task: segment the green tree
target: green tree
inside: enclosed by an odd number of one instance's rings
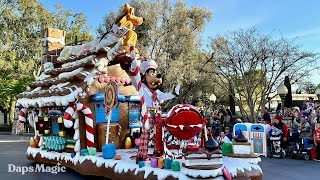
[[[131,0],[129,4],[135,8],[135,14],[146,19],[144,23],[136,28],[138,39],[137,46],[142,54],[149,56],[158,63],[160,73],[164,75],[164,83],[163,87],[164,91],[172,90],[173,86],[178,83],[182,85],[181,94],[178,98],[168,103],[166,107],[170,107],[174,104],[181,102],[191,102],[198,98],[196,94],[211,94],[213,91],[213,86],[211,82],[212,77],[204,72],[208,70],[207,63],[212,60],[211,54],[201,51],[202,43],[201,34],[206,24],[212,18],[212,14],[208,9],[193,6],[189,7],[181,1],[174,3],[168,0],[145,0],[141,1],[135,0]],[[102,25],[98,28],[98,32],[102,34],[109,30],[117,13],[111,12],[104,17],[106,18]]]
[[[55,11],[50,13],[51,15],[51,19],[47,21],[48,25],[49,26],[54,28],[66,30],[67,34],[66,35],[66,41],[65,39],[66,44],[70,44],[74,42],[76,36],[78,40],[83,41],[89,41],[93,39],[93,37],[90,33],[90,31],[91,27],[85,26],[85,23],[88,21],[82,12],[78,13],[75,13],[71,10],[67,10],[63,9],[61,5],[55,5]]]
[[[89,28],[85,26],[86,19],[82,13],[74,13],[69,10],[63,10],[61,6],[57,6],[57,11],[51,13],[43,7],[43,5],[36,0],[2,0],[0,3],[0,81],[0,110],[6,115],[10,108],[10,107],[14,107],[16,95],[26,90],[29,83],[34,80],[38,73],[41,66],[41,62],[42,48],[38,41],[41,39],[41,31],[47,27],[59,28],[69,30],[67,37],[67,42],[70,42],[75,36],[89,40],[93,39],[89,34]],[[7,121],[7,117],[5,115],[5,121]],[[13,116],[13,110],[10,115]]]

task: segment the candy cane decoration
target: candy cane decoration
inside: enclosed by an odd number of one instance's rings
[[[130,44],[130,54],[132,61],[132,65],[135,64],[136,64],[136,67],[134,67],[134,72],[129,72],[129,76],[133,76],[137,85],[138,90],[140,98],[141,112],[141,114],[143,118],[143,125],[146,121],[148,116],[147,111],[147,110],[144,98],[142,89],[141,88],[142,85],[141,78],[139,71],[140,71],[140,67],[138,65],[136,56],[135,49],[134,45]],[[131,69],[133,69],[132,67]]]
[[[77,103],[73,105],[68,107],[65,112],[64,115],[64,126],[68,128],[72,127],[73,123],[72,119],[72,115],[73,115],[75,111],[80,111],[85,115],[86,129],[87,147],[94,147],[94,135],[93,122],[93,118],[91,110],[87,107],[81,103]]]
[[[26,118],[27,108],[22,108],[19,113],[19,117],[18,118],[20,122],[21,123],[25,123],[26,122]]]

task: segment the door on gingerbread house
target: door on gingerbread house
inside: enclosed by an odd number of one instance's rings
[[[103,123],[107,122],[107,119],[105,113],[105,102],[104,93],[100,93],[92,95],[92,101],[94,102],[95,114],[96,119],[96,123]],[[112,110],[111,118],[110,122],[118,122],[119,120],[120,107],[120,103],[117,104],[119,105]],[[120,96],[119,94],[118,96]]]
[[[49,120],[51,123],[51,129],[52,135],[56,136],[65,137],[66,133],[64,130],[64,126],[63,121],[62,114],[61,110],[49,110],[48,116]]]
[[[94,102],[94,105],[96,125],[98,130],[98,143],[97,150],[101,151],[103,146],[106,142],[107,122],[107,118],[105,112],[105,99],[104,94],[106,93],[100,93],[92,95],[92,102]],[[111,116],[109,134],[109,138],[108,142],[110,143],[114,143],[118,148],[120,144],[120,133],[121,129],[119,123],[118,124],[120,117],[120,101],[117,106],[117,107],[113,108]],[[118,95],[118,100],[122,97],[121,95]]]

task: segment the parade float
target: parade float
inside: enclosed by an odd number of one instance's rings
[[[235,157],[229,154],[233,152],[232,145],[227,144],[221,149],[215,141],[207,131],[206,120],[196,108],[188,104],[176,105],[166,114],[161,112],[161,102],[175,97],[179,95],[179,86],[171,93],[163,93],[157,89],[162,82],[161,78],[156,73],[157,63],[147,57],[139,56],[139,52],[135,47],[137,38],[132,25],[138,25],[144,22],[142,18],[134,16],[134,9],[126,4],[122,12],[117,18],[111,32],[99,38],[81,45],[65,46],[65,31],[51,28],[45,28],[41,42],[43,46],[43,72],[37,80],[29,84],[28,90],[17,96],[17,105],[20,109],[19,118],[21,123],[29,122],[35,129],[35,136],[30,139],[30,145],[26,152],[28,160],[50,164],[55,164],[59,163],[84,175],[103,176],[112,179],[192,179],[197,178],[232,179],[241,178],[262,179],[262,171],[258,163],[262,160],[257,156]],[[241,152],[241,148],[237,148],[237,153]]]

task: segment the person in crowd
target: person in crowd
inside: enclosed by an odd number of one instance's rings
[[[274,118],[274,123],[270,123],[266,121],[265,122],[265,123],[275,127],[279,129],[283,132],[281,136],[281,147],[284,148],[286,147],[288,138],[288,129],[286,125],[282,122],[283,117],[280,115],[276,115]]]
[[[319,110],[320,108],[320,101],[319,100],[315,100],[317,101],[314,101],[315,105],[314,109],[317,110]]]
[[[213,116],[214,120],[216,121],[218,121],[216,120],[221,121],[221,112],[220,114],[219,109],[218,109],[214,111]]]
[[[289,112],[289,113],[292,119],[292,125],[291,129],[293,133],[294,132],[298,131],[298,127],[297,124],[299,124],[301,120],[300,119],[301,114],[300,109],[300,108],[296,106],[294,107],[285,109]]]
[[[312,139],[312,136],[310,124],[307,121],[307,117],[306,116],[302,116],[300,117],[301,121],[302,122],[297,124],[299,128],[300,132],[300,136],[299,136],[302,140],[303,138],[303,143],[304,149],[308,149],[309,147],[309,145]]]
[[[206,126],[208,127],[212,127],[213,121],[214,121],[212,113],[208,118],[208,120]]]
[[[290,142],[297,142],[299,141],[299,137],[300,133],[299,132],[299,128],[298,123],[299,125],[301,121],[300,118],[301,115],[300,108],[296,106],[295,107],[289,108],[287,108],[287,110],[289,113],[292,119],[291,118],[292,123],[291,130]]]
[[[319,107],[315,109],[315,118],[311,120],[310,125],[311,125],[311,129],[312,133],[316,128],[317,124],[317,122],[320,122],[320,107]]]
[[[220,136],[217,137],[217,140],[220,145],[221,145],[226,142],[230,142],[230,139],[226,136],[224,132],[222,132],[221,131]]]
[[[306,109],[309,113],[310,112],[315,108],[315,104],[313,100],[314,98],[313,97],[309,97],[309,100],[305,101],[304,104],[306,105]]]
[[[227,115],[228,115],[226,110],[224,106],[222,105],[219,107],[221,123],[222,127],[220,128],[222,128],[226,127],[227,121]]]
[[[233,122],[233,118],[232,113],[230,109],[226,109],[227,115],[227,123],[229,123]]]
[[[225,130],[225,134],[229,139],[231,141],[233,139],[232,134],[230,131],[229,127],[226,127]]]
[[[212,137],[216,137],[219,136],[220,128],[220,123],[221,125],[220,121],[220,117],[217,109],[216,111],[214,111],[213,117],[213,121],[211,127],[211,134],[214,136]]]
[[[313,133],[313,138],[317,153],[318,157],[317,155],[317,161],[320,161],[320,121],[317,122],[317,127],[315,131]]]
[[[266,121],[270,123],[271,123],[271,118],[269,113],[268,112],[268,108],[266,107],[262,107],[261,109],[262,119],[261,117],[262,121]]]

